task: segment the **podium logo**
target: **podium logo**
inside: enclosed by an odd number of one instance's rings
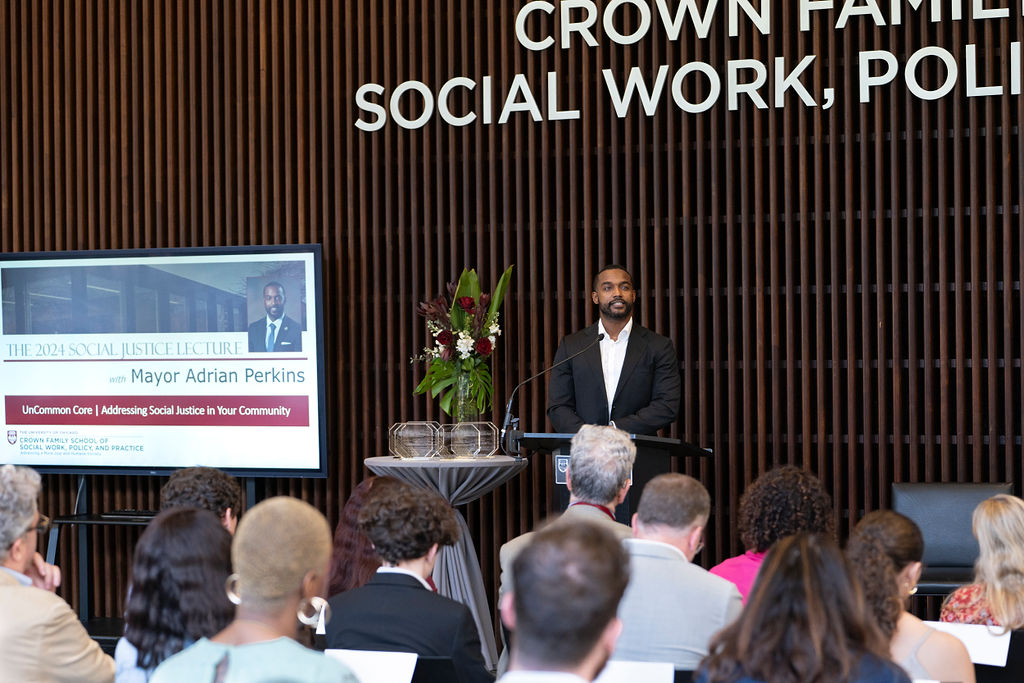
[[[17,441],[17,430],[8,430],[7,435],[7,439],[9,444],[14,445]]]

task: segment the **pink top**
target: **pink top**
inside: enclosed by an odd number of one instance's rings
[[[741,555],[730,558],[710,569],[710,573],[723,578],[735,584],[741,595],[744,605],[766,554],[748,551]]]

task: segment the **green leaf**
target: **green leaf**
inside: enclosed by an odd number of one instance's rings
[[[437,393],[446,386],[451,384],[456,376],[458,371],[458,365],[452,361],[446,361],[438,359],[434,359],[429,364],[425,375],[414,391],[414,394],[421,394],[430,391],[432,396],[436,397]],[[440,383],[440,388],[437,388]]]
[[[467,296],[473,298],[474,302],[478,302],[481,291],[478,277],[475,269],[464,269],[459,277],[450,312],[450,316],[455,329],[467,329],[470,316],[458,304],[458,299]]]
[[[446,393],[442,397],[440,402],[440,406],[442,410],[445,414],[451,415],[451,403],[456,390],[452,389]]]
[[[442,391],[448,387],[452,386],[457,381],[457,375],[453,374],[452,376],[441,379],[435,383],[431,389],[431,396],[435,397]]]
[[[506,269],[494,289],[488,311],[487,318],[487,327],[496,320],[498,312],[502,303],[510,283],[511,274],[514,267],[514,263]]]

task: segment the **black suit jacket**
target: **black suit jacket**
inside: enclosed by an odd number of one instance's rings
[[[279,352],[302,351],[301,326],[294,320],[287,316],[283,316],[280,320],[282,324],[277,332],[274,351]],[[267,331],[266,316],[252,323],[248,329],[248,343],[250,352],[266,352],[266,339]]]
[[[629,433],[652,435],[675,420],[678,412],[680,399],[680,377],[674,348],[670,340],[633,322],[622,370],[612,404],[611,417],[617,427]],[[576,433],[583,424],[608,425],[609,414],[599,343],[595,343],[599,329],[596,323],[563,339],[553,360],[556,364],[591,344],[591,348],[572,360],[553,369],[549,383],[548,416],[555,432]]]
[[[360,650],[413,652],[425,656],[451,657],[461,683],[489,683],[495,679],[488,671],[483,659],[478,632],[471,613],[465,605],[432,592],[411,576],[392,573],[377,573],[362,587],[341,593],[330,599],[331,617],[326,628],[327,647]]]

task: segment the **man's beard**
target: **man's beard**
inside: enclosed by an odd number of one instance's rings
[[[633,308],[633,304],[625,300],[614,300],[602,305],[599,308],[601,315],[614,320],[626,320],[631,316]],[[622,311],[617,311],[612,308],[612,304],[621,302],[623,305]]]

